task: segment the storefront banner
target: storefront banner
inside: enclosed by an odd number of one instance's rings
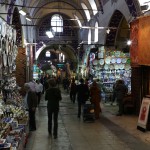
[[[143,98],[142,103],[140,110],[138,121],[138,126],[144,129],[146,129],[147,125],[148,118],[149,112],[150,102],[150,98]]]

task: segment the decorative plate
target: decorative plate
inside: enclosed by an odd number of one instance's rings
[[[122,58],[122,63],[126,63],[127,59],[128,58]]]
[[[105,70],[108,70],[109,69],[109,65],[107,64],[105,64],[104,67]]]
[[[111,58],[111,63],[114,64],[116,63],[116,58]]]
[[[100,65],[104,65],[104,59],[100,59],[99,62]]]
[[[120,51],[115,51],[115,55],[116,57],[120,57]]]
[[[114,65],[112,63],[110,66],[111,71],[112,70],[114,69]]]
[[[106,64],[110,64],[111,58],[109,55],[107,58],[106,56],[105,62]]]
[[[125,65],[125,70],[130,70],[131,66],[128,64]]]
[[[99,52],[98,54],[98,58],[104,58],[104,52]]]
[[[121,58],[117,58],[116,62],[119,64],[121,63]]]
[[[119,69],[119,66],[120,65],[116,64],[114,65],[116,70]]]

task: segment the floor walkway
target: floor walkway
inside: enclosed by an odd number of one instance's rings
[[[102,106],[103,112],[100,119],[92,123],[83,122],[82,118],[77,118],[77,105],[70,102],[69,96],[66,92],[62,90],[62,94],[63,98],[60,106],[59,121],[58,138],[54,139],[53,137],[49,137],[47,130],[47,117],[46,102],[42,99],[41,103],[36,113],[37,126],[37,130],[35,132],[31,132],[27,146],[25,150],[150,150],[150,132],[146,132],[144,133],[136,129],[137,116],[123,116],[119,117],[114,115],[117,110],[116,106]]]

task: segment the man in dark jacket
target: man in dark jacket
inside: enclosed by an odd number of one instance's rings
[[[53,79],[49,79],[48,84],[49,82],[49,87],[46,91],[45,96],[45,100],[49,101],[47,102],[48,118],[48,129],[49,135],[51,135],[52,125],[52,119],[54,116],[54,124],[53,133],[55,140],[57,137],[58,123],[58,119],[59,105],[59,101],[63,98],[61,97],[61,93],[60,89],[56,87],[56,81]]]
[[[80,83],[82,84],[77,85],[77,94],[78,108],[78,118],[80,118],[81,112],[81,108],[85,103],[88,99],[89,97],[89,92],[90,94],[89,90],[88,85],[84,84],[84,79],[80,79]]]
[[[35,115],[37,104],[37,99],[36,92],[34,91],[32,91],[32,89],[29,83],[25,83],[24,87],[26,91],[25,99],[26,107],[29,112],[29,127],[30,131],[34,131],[36,130],[36,126]]]
[[[127,93],[128,91],[127,87],[125,86],[127,85],[125,85],[123,80],[119,80],[118,79],[117,84],[114,90],[115,90],[116,94],[117,101],[119,105],[119,110],[117,116],[121,116],[123,113],[123,99]]]

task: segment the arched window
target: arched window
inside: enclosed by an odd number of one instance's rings
[[[89,29],[88,36],[88,44],[91,44],[91,29]]]
[[[87,7],[84,3],[81,3],[81,5],[86,15],[88,21],[91,19],[89,11]]]
[[[94,16],[98,11],[97,12],[97,7],[95,1],[93,0],[88,0],[90,4],[93,11]]]
[[[51,21],[51,26],[55,33],[56,32],[63,32],[63,21],[62,17],[58,14],[56,14],[52,16]]]
[[[95,37],[94,42],[98,42],[98,22],[96,22],[95,25]]]
[[[46,57],[50,57],[51,53],[50,55],[50,51],[46,51],[45,55]]]

